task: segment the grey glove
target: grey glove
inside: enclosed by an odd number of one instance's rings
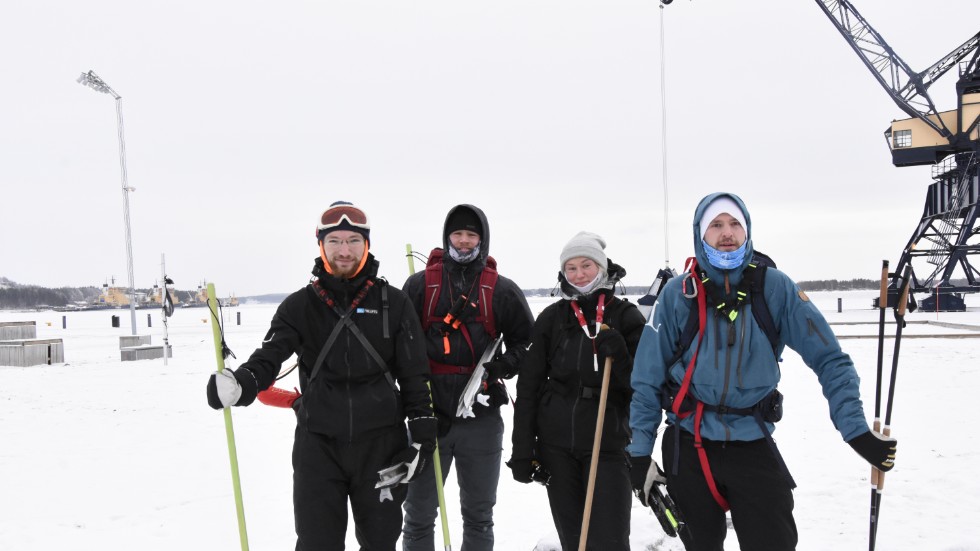
[[[631,463],[631,474],[630,472],[631,483],[635,494],[644,506],[649,506],[649,496],[654,484],[666,484],[666,479],[663,472],[657,463],[648,456],[643,457],[630,457]]]

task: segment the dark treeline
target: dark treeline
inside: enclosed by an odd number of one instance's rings
[[[89,302],[98,297],[100,292],[99,288],[93,287],[67,288],[46,288],[33,286],[0,287],[0,309],[32,309],[43,305],[55,307],[68,305],[77,301]]]

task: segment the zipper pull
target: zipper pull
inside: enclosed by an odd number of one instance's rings
[[[736,341],[736,330],[734,321],[729,323],[728,338],[728,346],[733,346]]]

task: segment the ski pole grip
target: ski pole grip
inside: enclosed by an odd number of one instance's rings
[[[883,260],[882,265],[880,289],[879,302],[879,308],[883,309],[887,308],[887,296],[888,278],[889,272],[888,274],[889,260]]]
[[[883,491],[884,488],[885,476],[886,473],[875,468],[874,470],[877,471],[877,479],[876,486],[879,492]],[[886,438],[890,437],[891,433],[891,429],[889,425],[885,425],[881,433]]]

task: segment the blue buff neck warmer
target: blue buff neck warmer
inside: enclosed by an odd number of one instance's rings
[[[710,264],[716,268],[724,270],[728,270],[736,268],[742,264],[747,245],[747,241],[742,244],[737,250],[726,252],[715,249],[702,240],[703,248]]]

